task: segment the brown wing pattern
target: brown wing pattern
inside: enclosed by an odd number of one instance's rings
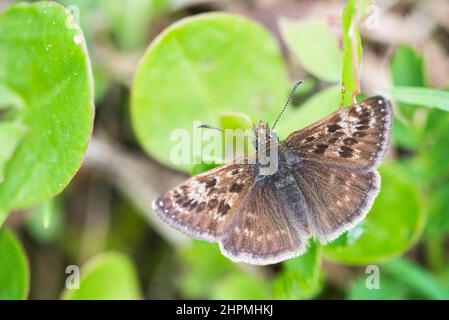
[[[301,190],[307,205],[307,214],[309,218],[310,227],[315,237],[323,243],[331,241],[363,219],[372,206],[373,202],[379,191],[380,187],[380,177],[377,171],[368,172],[356,171],[341,167],[320,162],[307,160],[303,160],[298,168],[293,174],[298,185]]]
[[[211,241],[215,241],[223,232],[235,215],[236,208],[245,197],[255,180],[255,166],[243,163],[225,165],[190,178],[181,184],[173,188],[153,201],[153,208],[160,218],[174,228],[194,238]]]
[[[259,180],[254,184],[245,200],[240,206],[233,221],[220,241],[220,247],[223,254],[234,261],[262,265],[276,263],[302,254],[306,249],[308,240],[310,236],[305,208],[304,199],[301,195],[292,175],[286,176],[279,175],[275,177],[268,176]]]
[[[331,163],[366,171],[372,170],[379,164],[389,144],[392,121],[392,107],[388,100],[380,96],[376,96],[365,100],[349,108],[342,108],[338,111],[333,113],[324,119],[296,132],[292,133],[284,142],[287,146],[301,157],[317,161]]]

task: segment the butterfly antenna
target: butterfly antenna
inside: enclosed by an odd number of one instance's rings
[[[283,108],[279,114],[272,127],[272,131],[275,128],[279,120],[285,111],[290,102],[294,96],[295,93],[297,89],[302,82],[301,80],[296,83],[291,91],[291,92]]]
[[[224,129],[216,127],[209,125],[203,124],[197,127],[199,128],[203,128],[216,130],[221,132],[227,135],[237,136],[241,136],[245,137],[254,138],[253,136],[246,135],[245,133],[235,132],[234,130],[230,129]]]
[[[227,130],[220,128],[209,125],[203,124],[199,126],[198,127],[198,128],[202,128],[211,129],[219,131],[223,133],[227,133],[225,131]]]

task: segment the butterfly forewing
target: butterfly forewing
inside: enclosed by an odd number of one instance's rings
[[[300,157],[322,162],[337,164],[348,167],[367,171],[371,170],[377,166],[382,158],[389,144],[392,119],[392,110],[390,102],[381,96],[377,96],[365,100],[349,108],[342,108],[338,111],[333,113],[324,119],[305,128],[291,134],[284,142],[290,149],[295,151]]]
[[[170,190],[158,198],[153,203],[153,207],[156,212],[164,221],[178,230],[198,239],[214,241],[221,235],[232,219],[235,215],[236,208],[245,197],[254,182],[255,176],[255,169],[254,165],[243,163],[235,163],[233,164],[225,165],[190,178],[183,183]]]

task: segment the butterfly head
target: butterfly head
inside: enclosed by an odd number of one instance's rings
[[[254,124],[253,126],[253,130],[255,135],[254,146],[257,150],[259,145],[260,146],[268,142],[273,141],[277,142],[280,140],[275,132],[271,130],[267,122],[262,122],[261,120],[258,124]]]

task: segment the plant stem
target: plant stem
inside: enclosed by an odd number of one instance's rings
[[[431,236],[426,239],[425,243],[426,251],[425,249],[426,255],[426,260],[430,268],[438,274],[442,273],[444,269],[445,263],[444,251],[443,246],[443,237],[440,235]]]

